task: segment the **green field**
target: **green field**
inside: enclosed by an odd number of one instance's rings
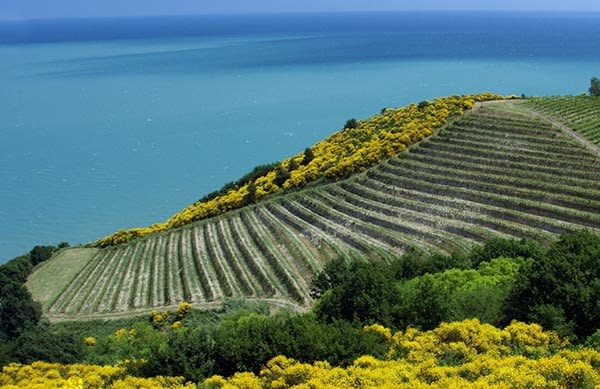
[[[596,145],[600,145],[600,98],[588,96],[566,97],[558,96],[552,97],[535,98],[527,101],[527,105],[543,114],[555,119],[561,122],[584,136]]]
[[[63,290],[67,288],[74,278],[95,256],[98,250],[96,249],[74,248],[72,249],[62,250],[53,256],[52,260],[41,263],[27,281],[26,286],[37,300],[41,303],[44,310],[48,309],[50,304],[54,301]]]
[[[299,308],[310,306],[310,279],[329,260],[338,256],[387,260],[410,250],[454,252],[484,241],[491,235],[513,237],[536,236],[546,240],[563,231],[580,228],[600,229],[600,161],[592,151],[544,118],[529,113],[519,105],[550,115],[540,102],[512,102],[486,104],[409,150],[365,172],[345,180],[270,199],[251,206],[174,230],[145,237],[126,244],[93,251],[66,250],[37,269],[27,284],[35,299],[43,302],[46,315],[52,319],[72,319],[126,315],[173,307],[184,299],[198,307],[210,307],[229,298],[248,298]],[[582,97],[560,99],[560,105],[579,113]],[[587,136],[593,133],[574,128]],[[565,119],[564,125],[575,125]]]

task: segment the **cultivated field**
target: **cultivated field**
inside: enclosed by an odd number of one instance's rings
[[[600,161],[591,151],[543,118],[490,104],[473,112],[417,146],[363,173],[342,181],[283,196],[174,230],[149,236],[128,243],[99,250],[75,272],[70,283],[56,283],[54,291],[45,291],[45,312],[51,318],[108,317],[171,307],[186,299],[198,307],[216,305],[225,299],[238,297],[258,299],[299,308],[310,304],[310,279],[327,261],[339,255],[386,260],[410,249],[451,252],[485,241],[490,235],[521,237],[532,235],[550,238],[561,231],[584,227],[600,230]],[[31,279],[45,278],[45,270],[57,257],[35,272]],[[563,105],[579,106],[580,99],[564,99]],[[35,298],[42,299],[40,288],[30,288]]]
[[[567,97],[558,96],[556,97],[549,97],[535,98],[527,101],[527,105],[542,113],[559,121],[578,132],[597,145],[600,145],[600,98],[587,96]]]

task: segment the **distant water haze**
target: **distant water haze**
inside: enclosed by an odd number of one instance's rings
[[[0,23],[0,222],[0,262],[28,251],[34,245],[68,241],[73,244],[89,242],[119,229],[156,223],[258,165],[288,157],[339,129],[348,117],[365,118],[381,110],[443,95],[488,92],[534,95],[578,94],[586,90],[591,76],[600,76],[600,13],[470,13],[393,13],[215,16],[63,20]]]

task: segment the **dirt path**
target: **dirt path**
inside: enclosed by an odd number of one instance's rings
[[[130,318],[146,316],[154,309],[161,311],[177,311],[179,304],[150,307],[131,309],[126,312],[96,312],[88,314],[51,314],[45,313],[44,316],[49,319],[52,323],[68,321],[103,320]],[[289,309],[299,313],[305,313],[309,311],[310,306],[299,305],[295,303],[284,299],[270,298],[243,298],[244,302],[261,303],[266,303],[271,310]],[[217,310],[223,306],[225,299],[203,303],[192,303],[194,309],[203,310]],[[242,299],[233,299],[233,301]]]
[[[543,120],[551,124],[555,127],[559,128],[563,133],[579,142],[590,151],[597,156],[600,157],[600,147],[599,147],[571,128],[565,125],[559,121],[553,118],[533,110],[520,104],[519,109]],[[514,103],[510,102],[509,104],[514,107]]]

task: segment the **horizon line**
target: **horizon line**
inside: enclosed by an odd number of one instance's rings
[[[473,9],[469,8],[461,9],[445,9],[440,9],[377,10],[343,10],[313,11],[309,10],[305,11],[282,11],[218,12],[166,14],[128,15],[100,15],[60,16],[39,17],[27,18],[0,18],[0,22],[33,22],[57,20],[109,19],[142,18],[180,17],[207,16],[239,16],[280,15],[316,15],[339,14],[357,14],[400,13],[476,13],[550,13],[554,14],[561,13],[567,14],[588,13],[600,14],[600,8],[596,9],[572,9],[568,10],[556,9]]]

